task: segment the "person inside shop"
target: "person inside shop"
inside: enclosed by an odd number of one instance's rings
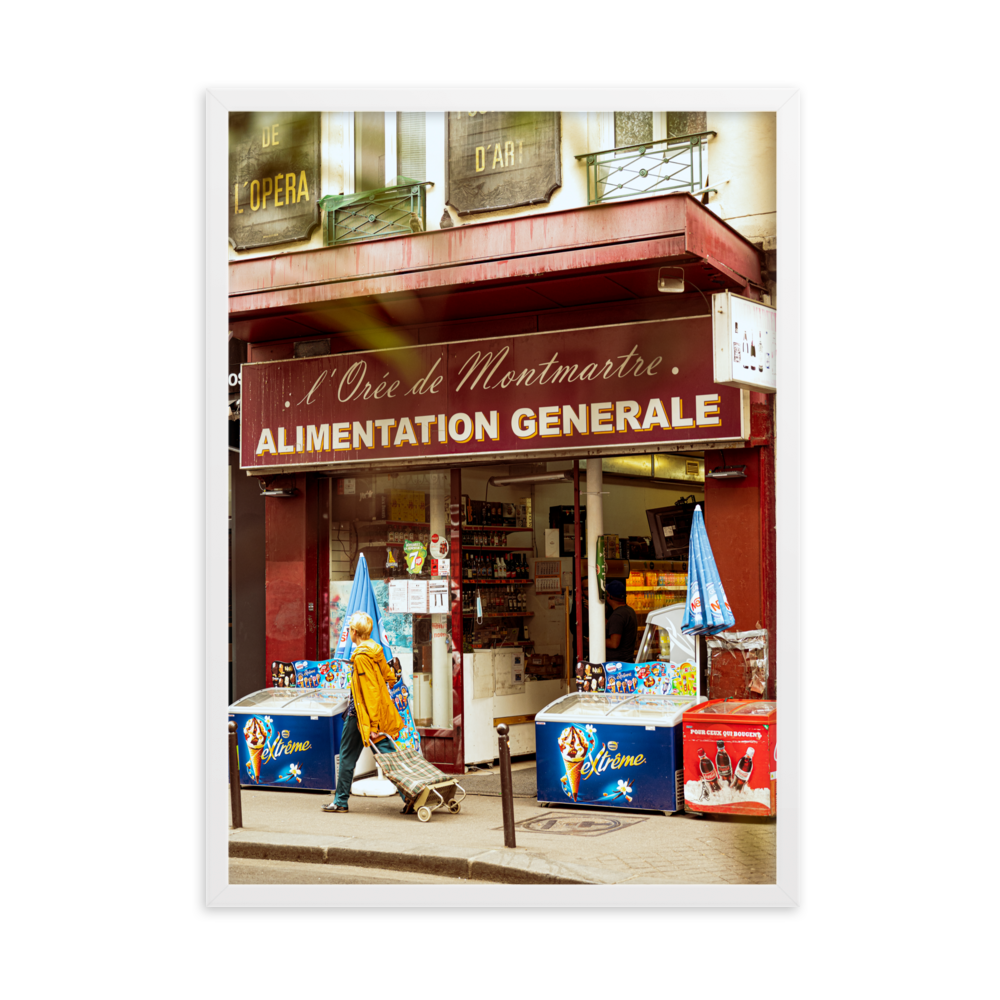
[[[589,649],[589,628],[590,624],[589,611],[588,579],[583,579],[581,591],[584,650]],[[583,657],[577,652],[576,645],[577,630],[576,625],[576,604],[571,594],[570,599],[570,638],[574,663],[581,661]],[[610,602],[604,601],[604,614],[606,625],[605,631],[607,636],[607,625],[613,610]]]
[[[404,724],[388,689],[396,680],[394,670],[386,661],[383,646],[370,638],[374,623],[368,614],[359,611],[352,615],[348,624],[351,642],[355,644],[351,657],[353,667],[350,685],[350,695],[342,732],[337,784],[334,800],[321,808],[326,812],[346,813],[356,764],[364,747],[375,743],[375,753],[394,752],[394,744],[387,737],[396,737]]]
[[[630,663],[634,661],[638,627],[637,618],[634,609],[626,603],[626,582],[620,579],[612,579],[607,582],[606,589],[607,598],[612,610],[606,624],[606,645],[609,660],[613,660]]]

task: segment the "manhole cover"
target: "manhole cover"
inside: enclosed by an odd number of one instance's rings
[[[648,817],[625,818],[590,814],[569,816],[558,813],[548,813],[515,823],[515,827],[524,831],[577,836],[599,836],[619,830],[646,820]]]

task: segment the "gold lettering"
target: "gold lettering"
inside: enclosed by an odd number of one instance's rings
[[[475,149],[475,168],[476,172],[480,172],[485,169],[485,148],[481,146],[477,146]]]
[[[513,141],[507,141],[504,146],[505,152],[505,166],[514,166],[514,145]]]
[[[274,203],[275,207],[284,207],[285,202],[280,200],[281,192],[282,175],[280,174],[275,176],[274,197]]]
[[[272,125],[271,130],[272,145],[276,146],[280,143],[277,136],[279,125],[278,123]]]
[[[256,179],[251,182],[250,189],[250,201],[252,211],[257,211],[260,207],[260,182]]]
[[[502,168],[503,166],[503,160],[501,144],[497,143],[494,148],[495,148],[494,156],[491,169],[496,169],[498,165]]]
[[[519,140],[519,163],[523,162],[523,140]]]
[[[308,200],[309,194],[305,171],[303,170],[300,175],[299,188],[296,201],[302,200],[303,198]]]
[[[270,135],[269,131],[267,127],[264,127],[262,135],[262,148],[268,148],[270,144]]]
[[[266,210],[267,197],[273,193],[273,182],[271,177],[264,177],[262,183],[262,209]]]
[[[285,176],[285,202],[289,205],[296,201],[296,194],[295,177],[294,173],[287,173]]]

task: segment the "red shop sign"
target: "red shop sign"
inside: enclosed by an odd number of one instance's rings
[[[586,453],[599,449],[651,448],[670,444],[745,440],[748,433],[746,391],[713,383],[712,322],[707,318],[652,322],[242,365],[241,418],[241,468],[258,469],[510,454]]]

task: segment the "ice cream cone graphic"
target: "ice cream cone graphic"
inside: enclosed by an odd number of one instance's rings
[[[250,763],[255,783],[259,782],[259,778],[262,755],[267,740],[267,731],[259,718],[255,717],[250,717],[245,724],[243,730],[244,738],[250,754]]]
[[[575,803],[577,798],[583,765],[588,746],[585,736],[580,730],[570,725],[562,731],[558,739],[558,744],[566,772],[567,792]]]

